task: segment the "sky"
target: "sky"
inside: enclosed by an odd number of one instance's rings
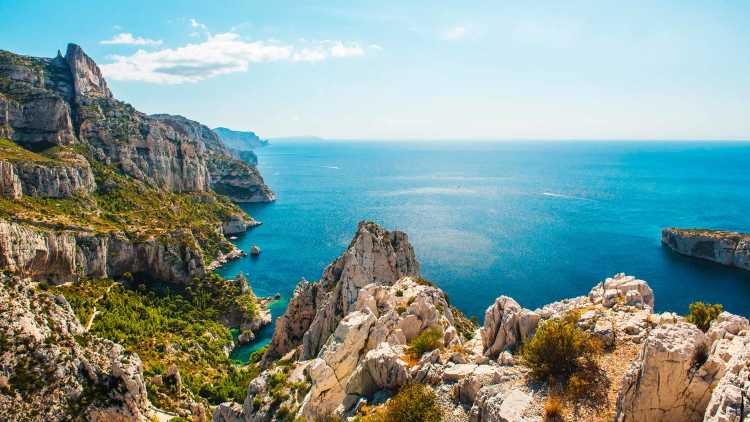
[[[52,57],[70,41],[79,44],[100,65],[116,97],[147,113],[180,114],[208,125],[255,131],[262,137],[311,136],[344,139],[425,140],[612,139],[750,139],[750,2],[746,1],[515,1],[161,1],[46,1],[0,0],[0,48],[23,54]]]

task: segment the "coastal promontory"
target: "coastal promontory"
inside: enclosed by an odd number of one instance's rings
[[[719,230],[666,228],[662,230],[661,240],[663,244],[680,254],[711,261],[725,265],[732,266],[746,270],[750,270],[750,234]]]

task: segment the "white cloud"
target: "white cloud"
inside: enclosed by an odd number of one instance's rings
[[[311,46],[305,47],[294,53],[292,60],[297,61],[317,62],[331,58],[341,58],[363,56],[365,53],[364,49],[357,43],[351,43],[345,44],[341,41],[334,41],[326,40],[324,41],[310,42]]]
[[[455,41],[463,39],[467,35],[467,31],[466,27],[462,26],[454,26],[444,31],[441,35],[441,39],[449,41]]]
[[[191,27],[196,28],[207,30],[207,26],[206,25],[199,22],[195,19],[194,18],[190,18],[189,21],[190,21]]]
[[[117,45],[139,45],[143,46],[148,45],[161,45],[163,41],[159,40],[148,39],[141,37],[136,37],[129,33],[119,33],[112,38],[108,40],[100,41],[100,44]]]
[[[191,43],[178,48],[168,48],[155,51],[140,50],[129,56],[115,55],[111,57],[114,62],[100,66],[106,77],[116,80],[133,80],[165,84],[178,84],[195,82],[223,74],[247,71],[251,63],[257,63],[286,60],[301,62],[317,62],[331,58],[344,58],[365,55],[365,50],[357,44],[330,40],[305,43],[302,47],[297,47],[272,40],[262,41],[244,41],[236,33],[223,33],[211,36],[210,33],[205,41],[198,43]],[[203,25],[196,21],[191,20],[191,25]]]

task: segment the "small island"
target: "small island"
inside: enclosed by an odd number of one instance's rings
[[[750,270],[750,234],[727,231],[703,229],[664,228],[662,232],[662,243],[678,253],[719,263],[724,265],[737,267],[746,270]]]

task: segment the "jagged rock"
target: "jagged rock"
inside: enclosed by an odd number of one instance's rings
[[[253,245],[251,249],[251,255],[255,256],[259,256],[261,252],[261,250],[257,245]]]
[[[0,219],[0,266],[21,275],[58,282],[72,281],[81,276],[96,278],[120,276],[127,272],[134,273],[142,272],[157,280],[182,282],[203,274],[204,270],[200,251],[194,249],[195,241],[190,232],[185,230],[172,233],[169,241],[161,241],[153,238],[135,241],[119,233],[97,234],[85,232],[64,231],[58,232],[15,223]]]
[[[396,349],[392,346],[385,343],[381,343],[377,348],[367,352],[363,363],[368,371],[376,390],[385,389],[394,391],[406,383],[410,378],[407,366],[405,362],[400,358],[405,352],[401,349]]]
[[[360,354],[366,343],[370,328],[375,321],[375,317],[369,312],[354,311],[346,316],[340,323],[320,352],[320,357],[314,359],[312,364],[308,368],[308,374],[311,380],[312,387],[300,410],[300,414],[311,419],[319,416],[333,413],[346,396],[345,389],[346,384],[360,360]]]
[[[529,394],[518,389],[497,385],[482,388],[470,412],[470,422],[521,422],[532,421],[524,416],[526,409],[530,407],[533,399]]]
[[[654,298],[653,291],[644,280],[639,280],[632,276],[628,276],[623,273],[619,273],[614,276],[607,279],[593,288],[588,295],[590,301],[595,304],[601,304],[605,307],[609,308],[619,303],[626,305],[639,307],[648,306],[653,309],[654,303]]]
[[[69,145],[75,141],[75,131],[71,116],[71,108],[68,102],[72,96],[73,83],[69,68],[64,59],[44,59],[18,55],[0,50],[0,85],[0,131],[2,135],[24,145],[42,148],[55,145]]]
[[[284,315],[278,318],[271,345],[264,358],[267,361],[281,356],[303,343],[302,359],[309,359],[316,356],[322,345],[333,331],[341,318],[349,311],[357,298],[359,289],[370,283],[390,285],[403,276],[419,274],[419,265],[406,235],[401,232],[389,232],[370,222],[361,222],[355,235],[346,252],[326,268],[320,280],[316,282],[301,281],[296,288]]]
[[[492,385],[500,383],[503,379],[503,370],[499,367],[488,365],[480,365],[475,367],[473,371],[459,381],[458,397],[463,402],[470,405],[474,403],[481,388],[488,385]]]
[[[742,336],[736,336],[731,339],[718,340],[721,342],[726,342],[723,346],[723,356],[728,359],[725,369],[725,374],[716,386],[713,391],[704,416],[704,422],[729,422],[740,421],[750,415],[750,374],[750,337],[745,330]]]
[[[710,343],[713,343],[718,340],[722,339],[726,339],[730,340],[741,333],[750,329],[750,322],[746,318],[724,311],[712,322],[706,334],[707,334]]]
[[[84,53],[81,47],[75,44],[68,44],[65,59],[69,66],[73,79],[74,90],[76,97],[84,96],[112,98],[112,95],[100,70],[94,61]]]
[[[246,422],[245,415],[242,405],[232,402],[225,402],[217,406],[214,411],[212,417],[212,422]]]
[[[9,375],[6,389],[0,390],[0,420],[43,420],[56,421],[69,420],[76,415],[71,413],[71,409],[79,409],[77,414],[81,419],[97,421],[147,421],[150,407],[142,374],[142,364],[137,355],[128,353],[118,344],[92,336],[86,333],[67,302],[58,301],[54,296],[34,289],[28,280],[0,275],[0,312],[4,316],[0,321],[0,336],[3,340],[3,352],[0,361],[4,374]]]
[[[709,353],[706,336],[692,324],[681,322],[672,324],[660,325],[651,331],[638,357],[626,374],[618,398],[616,420],[620,422],[635,421],[701,421],[712,391],[721,376],[722,369],[718,362],[710,360],[703,363]]]
[[[484,347],[483,351],[486,356],[494,358],[504,350],[514,348],[531,337],[536,330],[540,317],[537,313],[523,308],[514,300],[506,296],[499,296],[494,304],[489,307],[485,313],[484,325],[480,331]]]
[[[661,242],[678,253],[748,270],[750,270],[750,235],[742,233],[716,230],[667,228],[662,230]]]

